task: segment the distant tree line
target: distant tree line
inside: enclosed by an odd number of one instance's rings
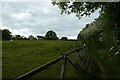
[[[11,33],[8,29],[3,29],[2,31],[0,28],[0,32],[1,36],[0,34],[0,39],[5,40],[59,40],[59,38],[58,38],[56,33],[55,32],[51,30],[46,33],[45,36],[43,36],[37,35],[35,38],[33,35],[29,35],[29,37],[27,37],[19,35],[12,35],[12,31]],[[61,37],[60,41],[61,40],[68,40],[68,38],[66,37]]]

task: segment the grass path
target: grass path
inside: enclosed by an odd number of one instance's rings
[[[102,80],[107,80],[106,72],[104,68],[104,67],[101,62],[97,61],[99,67],[101,72],[101,76]]]

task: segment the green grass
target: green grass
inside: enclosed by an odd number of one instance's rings
[[[15,78],[29,71],[33,70],[33,69],[38,67],[60,56],[62,52],[63,53],[66,53],[70,51],[75,48],[80,46],[80,42],[78,41],[39,41],[33,40],[29,41],[29,40],[24,41],[20,40],[22,41],[3,41],[2,44],[2,68],[3,66],[2,70],[3,74],[2,72],[3,79],[14,78]],[[58,64],[52,66],[57,66],[54,68],[55,67],[48,68],[51,70],[46,70],[47,72],[44,71],[40,74],[39,75],[44,78],[45,77],[55,77],[57,78],[60,74],[59,75],[60,71],[59,73],[60,70],[56,71],[56,69],[61,69],[61,64],[63,63],[59,62]],[[72,73],[70,74],[74,74],[76,73]],[[53,75],[55,76],[52,76]]]
[[[80,69],[80,71],[77,70],[67,61],[65,69],[65,74],[64,78],[67,79],[71,80],[76,79],[85,80],[89,79],[89,78],[86,72],[84,72],[83,68],[79,67],[81,66],[76,64],[78,64],[76,53],[77,54],[76,52],[68,56],[68,58],[76,67]],[[45,70],[40,73],[39,73],[31,78],[30,80],[36,80],[36,78],[44,79],[45,78],[53,79],[57,80],[55,79],[59,80],[60,79],[61,80],[61,76],[62,64],[65,62],[62,60],[60,61],[56,64],[52,65],[52,66]]]

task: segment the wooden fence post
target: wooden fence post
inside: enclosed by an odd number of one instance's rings
[[[66,53],[65,55],[62,54],[64,58],[63,57],[64,63],[62,65],[61,78],[63,80],[65,75],[66,62],[67,57]]]

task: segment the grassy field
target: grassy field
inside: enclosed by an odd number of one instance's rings
[[[2,44],[2,64],[3,68],[2,69],[3,79],[15,78],[27,72],[44,64],[56,58],[62,54],[60,53],[65,53],[69,52],[73,49],[81,46],[79,41],[39,41],[35,40],[27,41],[29,40],[24,41],[20,40],[22,41],[3,41]],[[59,78],[60,74],[61,66],[61,62],[60,62],[55,65],[54,65],[50,68],[35,76],[37,76],[45,78]],[[71,71],[73,67],[70,67],[68,64],[67,67],[69,67],[67,71],[70,71],[65,73],[69,73],[65,76],[67,77],[72,78],[79,76],[78,74],[74,74],[77,72],[75,70]],[[71,57],[73,57],[72,54]]]

